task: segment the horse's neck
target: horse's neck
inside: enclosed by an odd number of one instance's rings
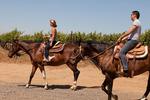
[[[31,49],[30,45],[24,42],[19,42],[19,43],[21,47],[24,51],[29,51],[27,50]]]
[[[100,43],[102,44],[92,44],[92,49],[93,47],[96,51],[97,52],[99,53],[104,51],[104,50],[110,46],[111,45],[104,43]]]
[[[107,69],[107,67],[111,67],[109,65],[112,60],[113,54],[112,56],[113,52],[111,50],[107,50],[103,52],[103,53],[96,57],[91,60],[98,66],[99,70],[100,68],[103,72],[103,69]]]
[[[23,42],[20,42],[19,44],[21,47],[23,51],[29,55],[32,60],[34,58],[32,56],[33,52],[31,44]]]
[[[100,56],[107,57],[113,55],[113,49],[111,49],[104,51],[104,53]]]
[[[96,55],[100,54],[96,51],[92,51],[92,49],[90,53],[89,51],[89,57],[93,58],[97,58],[98,56]]]

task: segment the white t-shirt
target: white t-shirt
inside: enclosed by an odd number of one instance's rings
[[[139,40],[139,38],[141,34],[141,24],[139,20],[138,19],[134,21],[132,25],[134,25],[138,26],[137,28],[134,32],[133,31],[129,37],[129,39],[134,40]]]

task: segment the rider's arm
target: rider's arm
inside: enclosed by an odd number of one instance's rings
[[[51,29],[51,34],[50,41],[51,41],[50,45],[51,47],[54,40],[56,32],[56,29],[51,28],[53,29]]]
[[[122,41],[124,41],[128,39],[129,35],[125,36],[123,39],[122,37]]]
[[[128,36],[139,27],[136,25],[134,25],[130,27],[128,31],[123,34],[118,40],[119,41],[121,41],[125,36],[127,39],[127,35]]]

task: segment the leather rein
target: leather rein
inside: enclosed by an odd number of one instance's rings
[[[87,59],[91,59],[95,58],[104,53],[108,50],[109,50],[117,45],[117,43],[116,43],[111,46],[107,48],[102,52],[101,52],[96,55],[92,57],[88,57]]]

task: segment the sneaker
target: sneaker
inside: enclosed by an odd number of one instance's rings
[[[49,61],[50,61],[56,56],[49,56]]]
[[[45,62],[49,62],[49,59],[47,59],[44,57],[43,61]]]
[[[49,62],[56,56],[49,56],[47,60],[44,56],[43,62],[44,61],[45,62]]]

